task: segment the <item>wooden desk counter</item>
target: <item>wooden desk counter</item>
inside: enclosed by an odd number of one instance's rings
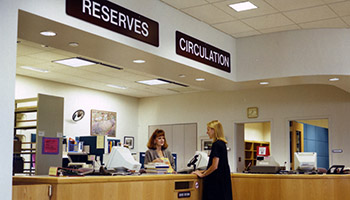
[[[114,199],[129,200],[164,200],[179,199],[177,193],[191,191],[191,197],[183,199],[190,200],[201,200],[202,182],[194,175],[187,175],[177,174],[175,175],[153,175],[131,176],[96,176],[74,177],[50,177],[46,176],[18,177],[13,177],[13,181],[14,187],[26,187],[22,189],[19,188],[15,190],[19,194],[14,196],[14,200],[17,195],[22,200],[31,198],[23,198],[23,190],[30,191],[29,186],[38,187],[42,184],[51,185],[52,189],[52,195],[51,200],[69,200],[73,199],[96,200],[110,200]],[[233,196],[233,200],[336,200],[350,200],[350,175],[277,175],[255,174],[243,174],[237,173],[231,175]],[[187,189],[175,188],[175,183],[184,183]],[[199,185],[198,190],[196,186],[197,181]]]
[[[52,186],[52,195],[51,200],[76,200],[80,199],[89,200],[111,200],[115,199],[126,200],[167,200],[178,199],[178,194],[182,192],[190,192],[190,197],[185,199],[198,200],[196,199],[201,199],[201,188],[196,188],[196,185],[201,186],[201,181],[194,175],[171,174],[167,175],[152,175],[130,176],[96,176],[74,177],[60,177],[38,176],[25,177],[17,176],[13,177],[13,183],[14,187],[23,185],[27,186],[29,185],[48,184]]]
[[[263,174],[232,174],[231,178],[232,182],[233,196],[233,200],[346,200],[350,199],[350,175],[281,175],[275,174],[271,175]]]

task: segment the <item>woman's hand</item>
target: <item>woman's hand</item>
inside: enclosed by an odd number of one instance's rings
[[[163,163],[163,160],[159,158],[154,159],[152,162],[155,163]]]
[[[203,175],[202,171],[197,170],[195,171],[194,171],[190,174],[195,174],[196,175],[200,178],[203,178],[204,177],[204,173]]]

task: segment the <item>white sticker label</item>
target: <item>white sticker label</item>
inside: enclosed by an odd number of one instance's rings
[[[45,131],[38,131],[38,136],[42,136],[41,137],[45,136]]]

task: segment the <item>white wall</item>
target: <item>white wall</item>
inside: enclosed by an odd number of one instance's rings
[[[242,81],[271,78],[313,75],[327,75],[331,74],[338,75],[350,75],[350,58],[348,54],[350,50],[350,29],[312,29],[310,30],[302,30],[282,32],[253,37],[241,38],[237,40],[237,81]]]
[[[0,189],[1,199],[6,200],[10,200],[12,195],[12,180],[13,140],[14,98],[15,77],[16,55],[17,15],[17,2],[10,0],[1,0],[0,13],[1,13],[0,22],[0,58],[1,62],[0,67],[1,72],[0,75],[0,90],[2,94],[0,101],[0,110],[1,108],[0,117],[1,137],[0,144],[1,159],[0,172]]]
[[[233,149],[234,140],[236,136],[234,132],[234,123],[239,123],[269,121],[271,122],[271,153],[280,164],[289,161],[289,125],[288,120],[299,119],[312,119],[329,118],[330,148],[336,149],[337,148],[345,150],[342,154],[334,154],[330,153],[331,160],[331,164],[344,164],[350,167],[350,157],[348,156],[350,149],[348,135],[349,129],[347,124],[348,114],[350,110],[350,94],[333,86],[317,85],[308,85],[302,86],[280,87],[238,91],[228,92],[207,92],[159,97],[149,98],[144,98],[140,100],[139,118],[139,148],[142,149],[146,145],[147,139],[147,128],[149,124],[192,123],[198,123],[198,137],[205,136],[206,127],[206,123],[214,119],[219,119],[223,124],[225,133],[229,141],[228,146]],[[257,106],[259,109],[259,117],[256,119],[247,119],[246,114],[246,107]],[[231,150],[229,155],[231,170],[236,169],[237,160],[236,153]]]
[[[21,76],[17,75],[16,78],[16,88],[15,95],[16,99],[36,97],[38,93],[46,94],[56,96],[64,97],[64,135],[69,136],[83,136],[90,135],[90,123],[91,109],[94,109],[108,111],[117,112],[117,124],[116,137],[123,141],[124,136],[130,136],[137,137],[138,125],[138,105],[139,99],[137,98],[104,92],[80,87],[53,82]],[[85,116],[81,121],[75,122],[72,119],[72,114],[79,109],[83,109],[85,112]],[[137,151],[137,142],[135,148],[133,151]]]

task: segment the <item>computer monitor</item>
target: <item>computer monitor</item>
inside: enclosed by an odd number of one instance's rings
[[[317,153],[315,152],[295,152],[294,161],[294,169],[300,171],[313,171],[317,170]]]
[[[139,171],[141,166],[141,164],[137,162],[131,154],[130,150],[127,148],[126,147],[114,146],[111,151],[106,162],[106,166],[107,170],[111,170],[122,171],[130,170]]]

